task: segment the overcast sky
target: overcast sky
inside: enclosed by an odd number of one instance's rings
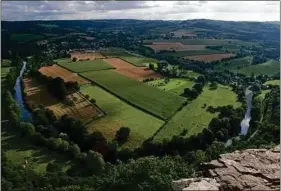
[[[207,19],[240,21],[280,21],[280,1],[188,1],[107,1],[77,1],[79,2],[71,1],[2,1],[2,20],[54,20],[87,19],[138,19],[161,20],[179,20],[198,19],[202,18]]]

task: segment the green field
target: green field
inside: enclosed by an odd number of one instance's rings
[[[191,50],[187,51],[171,52],[159,53],[160,55],[169,56],[181,57],[188,56],[198,55],[207,54],[223,53],[225,53],[224,51],[216,50],[206,49],[204,50]]]
[[[251,45],[256,43],[253,43],[239,40],[227,39],[171,39],[167,40],[159,39],[153,39],[151,40],[144,40],[144,43],[161,42],[180,42],[184,44],[193,45],[230,45],[234,44],[239,45]]]
[[[43,27],[48,28],[57,28],[60,26],[53,24],[39,24],[37,25]]]
[[[249,56],[245,56],[247,57],[238,58],[223,62],[221,62],[218,64],[214,66],[218,69],[224,70],[226,69],[229,70],[236,70],[243,67],[251,65],[252,59],[253,58]]]
[[[109,58],[111,57],[115,57],[128,56],[128,57],[133,56],[127,52],[123,49],[119,48],[106,48],[108,49],[104,49],[100,51],[103,55]]]
[[[11,66],[11,60],[5,59],[1,59],[1,67],[7,67]]]
[[[267,85],[279,85],[280,87],[280,80],[271,80],[264,83]]]
[[[145,84],[141,82],[134,80],[117,73],[113,71],[99,71],[97,72],[89,72],[81,73],[81,75],[90,80],[98,84],[112,93],[119,97],[131,104],[148,112],[162,119],[166,119],[172,116],[183,103],[185,99],[181,97],[168,92],[163,91]]]
[[[101,59],[96,60],[92,60],[80,61],[73,62],[69,59],[60,59],[55,61],[59,62],[58,63],[58,65],[62,66],[74,72],[78,73],[90,71],[94,71],[111,69],[115,69],[115,67],[114,67],[105,61]]]
[[[253,72],[256,75],[262,74],[271,76],[277,74],[280,70],[280,61],[274,60],[268,60],[267,62],[260,64],[253,65],[245,67],[235,70],[235,72],[241,73],[247,75],[251,75]]]
[[[44,39],[44,36],[36,34],[26,33],[21,33],[17,34],[12,34],[11,37],[12,40],[17,42],[22,43],[27,42],[40,40]]]
[[[1,146],[2,150],[6,153],[8,160],[15,164],[23,165],[26,157],[28,162],[28,168],[31,168],[37,171],[42,173],[46,172],[46,167],[48,163],[53,162],[59,165],[62,170],[66,171],[71,165],[71,161],[65,156],[59,154],[55,152],[37,147],[28,142],[27,142],[26,138],[21,137],[18,131],[16,131],[12,128],[7,128],[2,123],[1,136]]]
[[[121,56],[120,58],[128,62],[129,63],[130,63],[137,67],[147,66],[147,64],[152,63],[152,64],[157,63],[157,60],[153,58],[142,57],[130,56]]]
[[[106,138],[111,140],[114,139],[116,132],[119,128],[123,126],[128,127],[131,129],[130,135],[128,140],[123,146],[132,148],[141,146],[142,142],[152,136],[164,123],[163,121],[146,113],[141,111],[119,99],[101,88],[97,86],[89,85],[85,85],[80,87],[80,91],[84,94],[89,96],[95,99],[98,105],[106,114],[104,117],[98,119],[87,125],[90,131],[98,130],[102,132]]]
[[[235,107],[239,107],[241,104],[237,101],[237,97],[235,93],[231,91],[230,87],[219,85],[218,89],[213,91],[209,90],[209,87],[204,87],[202,94],[199,97],[192,101],[180,111],[170,119],[170,120],[164,127],[155,137],[154,141],[163,141],[163,139],[169,139],[175,135],[179,135],[184,129],[188,130],[187,136],[199,133],[205,128],[208,127],[209,122],[218,115],[206,111],[209,105],[214,107],[221,106],[232,105]],[[203,108],[203,106],[205,103],[207,107]]]
[[[165,83],[165,80],[163,79],[156,80],[148,82],[147,83],[147,84],[158,88],[166,91],[174,93],[178,95],[181,95],[184,91],[185,88],[191,88],[193,86],[194,82],[187,79],[173,78],[171,78],[168,83]]]

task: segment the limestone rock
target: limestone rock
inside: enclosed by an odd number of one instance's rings
[[[232,153],[223,154],[216,160],[206,163],[202,164],[203,170],[203,175],[210,178],[202,178],[182,179],[178,181],[174,181],[172,184],[174,190],[219,190],[226,191],[230,190],[234,191],[251,190],[280,190],[280,147],[278,147],[269,150],[265,149],[249,149],[241,151],[236,151]]]

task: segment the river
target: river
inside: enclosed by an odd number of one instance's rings
[[[25,106],[24,102],[23,97],[21,86],[21,78],[26,68],[26,62],[23,62],[23,66],[22,67],[19,75],[16,81],[15,88],[14,86],[15,92],[15,93],[14,97],[18,104],[19,104],[20,110],[20,120],[23,121],[30,121],[32,116],[31,112],[29,112]]]
[[[240,125],[241,129],[240,131],[240,135],[246,135],[248,131],[249,125],[250,119],[251,121],[251,117],[250,113],[252,108],[252,102],[253,92],[250,90],[248,89],[251,87],[248,87],[245,92],[245,95],[247,104],[247,108],[244,118],[241,122]],[[227,147],[231,145],[232,145],[232,139],[240,140],[240,137],[238,136],[236,137],[230,138],[225,144],[226,148]]]

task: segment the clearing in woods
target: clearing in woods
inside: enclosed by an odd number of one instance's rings
[[[113,71],[120,73],[120,74],[136,80],[141,80],[139,81],[149,78],[161,78],[161,75],[155,72],[149,68],[145,67],[136,67],[119,58],[110,58],[108,59],[103,59],[115,68],[117,69]]]
[[[271,80],[264,83],[267,85],[276,85],[280,86],[280,80]]]
[[[185,88],[191,88],[193,86],[194,82],[190,80],[182,78],[170,78],[168,82],[166,84],[164,79],[155,80],[153,81],[147,82],[147,84],[158,88],[160,89],[174,93],[178,95],[181,95],[184,91]]]
[[[141,146],[143,142],[154,134],[165,122],[136,108],[117,98],[117,97],[97,86],[95,86],[88,84],[90,85],[84,85],[80,87],[80,91],[84,94],[89,96],[95,99],[99,106],[106,114],[106,115],[101,118],[95,120],[87,125],[89,133],[97,130],[102,132],[105,137],[109,140],[114,140],[116,133],[121,127],[130,127],[130,135],[127,142],[121,147],[128,147],[133,148]]]
[[[20,165],[24,165],[26,159],[28,163],[26,166],[27,169],[32,169],[40,173],[45,173],[48,163],[54,163],[58,165],[61,170],[65,171],[69,169],[73,164],[69,158],[64,155],[59,154],[55,151],[53,151],[39,147],[35,146],[29,142],[24,138],[20,138],[21,136],[19,131],[13,127],[5,126],[7,125],[2,125],[1,134],[1,147],[2,151],[6,154],[8,160],[9,160],[14,164]]]
[[[209,62],[220,60],[224,58],[229,58],[234,56],[234,54],[228,53],[226,54],[213,54],[201,55],[189,56],[183,57],[187,59],[200,61]]]
[[[102,111],[94,105],[79,92],[72,93],[68,95],[66,99],[74,104],[67,104],[60,101],[51,95],[49,93],[45,87],[37,82],[34,78],[24,78],[23,80],[24,90],[26,102],[29,108],[33,109],[37,105],[42,105],[52,110],[57,118],[67,114],[75,118],[80,120],[85,123],[89,122],[93,120],[93,118],[99,117],[103,115]]]
[[[111,69],[116,69],[112,65],[108,63],[103,59],[94,60],[80,61],[73,62],[69,59],[59,59],[61,60],[57,60],[58,65],[59,65],[68,69],[74,72],[78,73],[92,71],[104,70]]]
[[[89,83],[89,81],[68,70],[61,67],[55,64],[51,66],[41,67],[38,71],[44,75],[49,76],[53,78],[59,77],[63,79],[66,82],[70,81],[72,82],[76,82],[80,85]]]
[[[211,91],[208,86],[204,87],[203,91],[199,96],[199,97],[192,101],[187,105],[180,111],[175,114],[168,122],[161,131],[160,130],[153,140],[162,142],[165,139],[171,139],[174,135],[178,135],[185,129],[188,131],[186,136],[194,135],[200,133],[204,128],[208,127],[208,125],[212,119],[212,118],[216,117],[218,113],[214,114],[206,111],[209,105],[214,107],[232,105],[236,108],[242,105],[237,101],[237,97],[235,93],[230,90],[232,89],[226,86],[219,85],[218,89]]]
[[[75,58],[73,57],[77,58],[78,62],[80,60],[85,60],[89,59],[90,60],[101,59],[105,58],[100,52],[86,51],[74,51],[70,53],[71,55],[71,59]],[[87,38],[86,36],[85,38]]]
[[[155,88],[143,83],[129,78],[116,72],[107,70],[107,71],[103,70],[103,71],[81,73],[81,75],[90,80],[122,99],[126,101],[132,105],[162,119],[166,119],[170,117],[182,106],[185,101],[185,98],[181,97],[169,92],[163,91],[159,89]]]

